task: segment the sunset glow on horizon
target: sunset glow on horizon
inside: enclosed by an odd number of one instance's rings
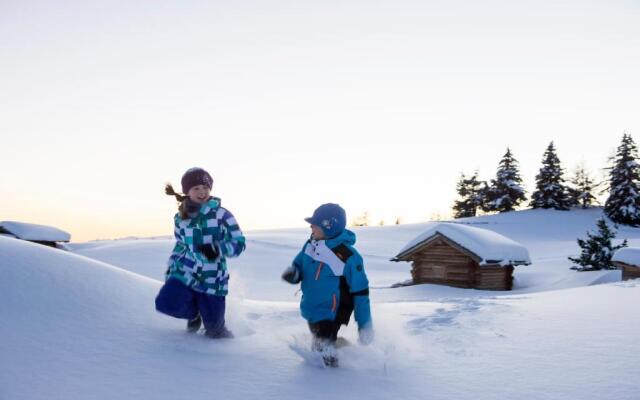
[[[114,4],[102,2],[19,2],[0,5],[0,133],[3,153],[0,174],[0,218],[55,226],[72,233],[72,241],[171,235],[176,202],[163,192],[166,181],[178,187],[182,173],[193,165],[207,169],[215,179],[213,191],[245,230],[308,226],[304,221],[320,203],[339,202],[347,211],[349,221],[368,211],[372,225],[393,224],[399,216],[405,223],[425,221],[435,216],[449,217],[459,174],[478,171],[482,180],[494,178],[498,162],[509,146],[517,160],[529,196],[546,147],[553,140],[567,177],[581,161],[598,180],[625,132],[640,141],[640,77],[640,5],[632,2],[582,1],[520,3],[509,2],[431,1],[364,2],[351,0],[318,2],[144,2]]]

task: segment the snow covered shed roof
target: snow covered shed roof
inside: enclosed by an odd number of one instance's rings
[[[422,249],[438,237],[444,237],[457,246],[476,256],[479,265],[497,264],[504,265],[526,265],[531,264],[528,250],[522,245],[504,236],[489,230],[453,223],[439,223],[418,236],[402,249],[392,261],[408,261],[407,257]]]
[[[617,262],[626,264],[630,266],[635,266],[640,267],[640,248],[630,247],[627,247],[620,249],[615,252],[612,257],[612,262]]]
[[[14,221],[0,221],[0,233],[7,233],[23,240],[41,242],[69,242],[71,237],[70,234],[57,228],[49,226],[26,223]]]

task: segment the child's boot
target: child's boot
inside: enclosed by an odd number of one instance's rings
[[[314,337],[312,343],[312,351],[315,351],[321,353],[323,360],[325,366],[330,367],[338,367],[338,361],[337,352],[334,343],[326,339],[322,338]]]
[[[325,366],[329,367],[334,368],[338,367],[338,361],[337,352],[335,346],[332,344],[328,344],[322,351],[322,356]]]
[[[206,336],[213,339],[223,339],[232,338],[234,337],[232,332],[228,330],[224,325],[222,328],[216,331],[208,330],[205,333]]]
[[[188,320],[187,325],[187,331],[190,332],[197,332],[200,328],[202,324],[202,319],[199,313],[198,313],[194,319]]]

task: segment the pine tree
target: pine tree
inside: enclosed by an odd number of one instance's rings
[[[522,181],[518,167],[518,163],[513,156],[509,148],[500,162],[495,179],[491,179],[491,185],[484,191],[485,201],[483,206],[485,211],[493,211],[502,212],[513,211],[521,202],[526,201],[525,191],[522,186]]]
[[[462,173],[457,185],[457,192],[460,197],[460,200],[456,200],[453,207],[454,214],[454,218],[475,217],[478,209],[482,207],[483,201],[483,188],[487,184],[482,181],[478,181],[477,170],[472,177],[468,178]]]
[[[536,189],[532,195],[530,206],[534,208],[538,208],[562,210],[568,210],[570,204],[567,187],[564,185],[563,172],[553,142],[551,142],[547,148],[543,156],[542,167],[536,177]]]
[[[569,199],[569,207],[575,207],[579,206],[584,209],[585,209],[598,202],[593,193],[599,185],[599,183],[595,183],[594,179],[590,175],[586,167],[582,164],[577,166],[577,167],[571,180],[570,181],[571,185],[567,187]]]
[[[368,212],[364,212],[364,214],[360,216],[358,216],[351,222],[351,226],[358,227],[365,227],[370,225],[369,214]]]
[[[615,231],[610,230],[604,218],[600,218],[597,222],[598,233],[593,235],[587,231],[587,240],[577,239],[578,244],[582,250],[581,255],[577,258],[568,257],[569,259],[580,266],[571,268],[580,271],[588,271],[604,269],[614,269],[616,268],[611,261],[614,252],[620,248],[627,247],[627,243],[626,239],[619,246],[613,246],[611,240],[615,238]]]
[[[640,167],[636,161],[638,154],[636,145],[630,135],[624,134],[621,145],[618,147],[615,159],[610,172],[609,196],[606,201],[604,210],[607,216],[616,223],[627,225],[636,226],[640,225],[640,190],[639,186],[640,174]]]

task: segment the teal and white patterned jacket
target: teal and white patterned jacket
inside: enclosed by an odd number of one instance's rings
[[[220,206],[221,202],[219,198],[212,197],[208,202],[202,205],[196,217],[183,219],[178,212],[174,218],[175,227],[174,232],[176,242],[168,262],[168,268],[166,274],[166,279],[174,278],[179,280],[192,289],[204,293],[221,296],[227,295],[229,276],[226,263],[226,257],[237,257],[245,250],[245,239],[233,215],[226,209]],[[201,245],[216,243],[221,253],[217,259],[211,261],[198,249]]]

